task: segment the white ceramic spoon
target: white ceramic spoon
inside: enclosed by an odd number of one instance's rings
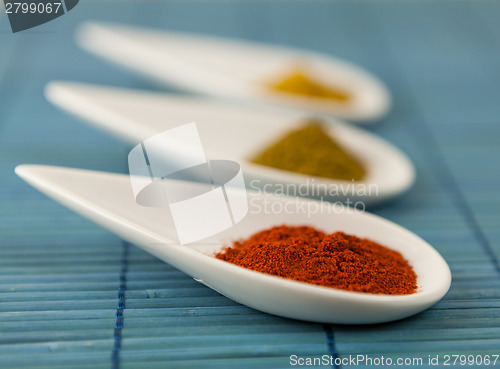
[[[227,98],[269,103],[276,103],[328,114],[364,123],[383,117],[390,108],[391,100],[388,90],[378,79],[359,67],[332,57],[308,51],[280,46],[262,44],[195,35],[144,29],[136,27],[99,23],[84,23],[77,32],[77,41],[83,48],[118,64],[143,74],[157,82],[178,86],[198,93]],[[274,92],[266,85],[287,73],[297,63],[304,64],[316,80],[320,80],[326,85],[331,84],[349,92],[352,98],[348,103]]]
[[[188,246],[178,246],[173,243],[176,234],[171,222],[168,208],[149,208],[138,205],[134,200],[128,176],[124,175],[46,166],[24,165],[16,167],[16,173],[33,186],[60,203],[121,237],[135,244],[231,299],[261,311],[290,318],[319,322],[358,324],[386,322],[403,318],[421,312],[441,299],[449,289],[451,278],[449,267],[437,251],[416,235],[393,223],[371,214],[349,211],[337,212],[331,204],[324,205],[323,211],[309,214],[300,210],[300,204],[317,207],[319,202],[303,199],[267,196],[248,191],[249,212],[242,221],[226,231],[204,240],[202,245]],[[232,240],[247,237],[257,231],[280,224],[299,225],[311,225],[327,232],[340,231],[371,239],[399,252],[411,263],[418,277],[418,292],[411,295],[396,296],[351,292],[293,281],[245,269],[209,256]],[[276,209],[288,203],[296,207],[296,211],[276,212],[264,210],[266,201]],[[170,181],[170,184],[184,189],[202,184]]]
[[[242,167],[248,187],[265,188],[269,192],[280,192],[289,195],[298,195],[324,199],[330,201],[348,201],[353,205],[359,201],[368,206],[383,202],[401,194],[411,186],[415,179],[415,170],[409,159],[397,148],[375,135],[332,118],[324,118],[332,135],[365,165],[368,172],[366,178],[359,182],[342,181],[304,175],[251,163],[250,159],[270,143],[301,124],[305,120],[310,117],[307,113],[286,109],[256,109],[246,106],[231,105],[211,100],[173,95],[68,82],[51,82],[46,89],[46,96],[52,103],[103,130],[134,144],[163,131],[187,123],[196,121],[205,152],[213,159],[225,159],[237,161]]]

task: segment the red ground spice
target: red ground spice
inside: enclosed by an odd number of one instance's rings
[[[290,226],[282,225],[258,232],[246,240],[235,241],[232,246],[224,249],[216,255],[216,258],[257,271],[303,282],[352,291],[396,295],[411,294],[417,291],[416,275],[412,268],[399,252],[391,250],[373,241],[338,232],[328,235],[312,227],[306,226]]]

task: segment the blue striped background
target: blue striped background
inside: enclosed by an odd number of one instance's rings
[[[500,1],[404,1],[388,0],[366,1],[130,1],[84,1],[65,16],[38,28],[12,35],[5,16],[0,18],[0,368],[289,368],[289,355],[316,356],[337,352],[342,358],[358,354],[402,358],[435,356],[449,354],[500,354],[500,197],[497,192],[500,186]],[[438,249],[452,267],[453,285],[445,299],[428,311],[400,322],[371,326],[327,326],[273,317],[236,304],[133,246],[132,247],[39,194],[15,176],[12,169],[19,163],[42,163],[123,172],[128,146],[79,123],[50,105],[42,98],[43,86],[52,79],[66,79],[119,86],[155,89],[154,85],[79,50],[72,41],[75,26],[85,19],[105,20],[278,43],[317,50],[353,61],[382,77],[394,95],[395,105],[391,115],[370,130],[390,140],[410,156],[419,170],[417,183],[406,196],[372,210],[418,233]]]

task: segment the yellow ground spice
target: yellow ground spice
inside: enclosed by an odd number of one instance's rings
[[[272,89],[282,92],[299,95],[324,99],[334,100],[338,102],[346,103],[351,100],[351,95],[346,91],[340,88],[328,85],[328,86],[316,80],[300,69],[296,69],[282,79],[270,85]]]
[[[318,121],[314,120],[310,120],[301,127],[286,134],[254,157],[250,160],[254,163],[289,171],[309,175],[333,179],[361,181],[366,176],[366,171],[363,165],[349,153],[332,137],[327,133]]]

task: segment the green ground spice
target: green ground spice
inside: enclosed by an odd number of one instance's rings
[[[303,127],[288,133],[256,156],[251,161],[254,163],[303,174],[333,179],[361,181],[365,176],[366,171],[362,164],[341,147],[322,127],[318,121],[312,120],[306,123]]]

